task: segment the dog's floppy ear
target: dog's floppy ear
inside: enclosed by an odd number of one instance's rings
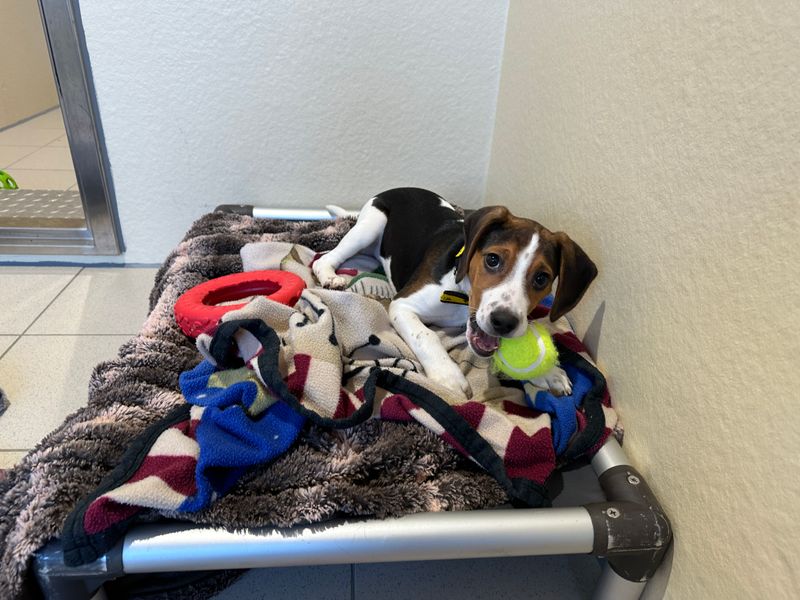
[[[556,294],[550,312],[550,321],[555,321],[574,307],[580,300],[597,274],[597,269],[594,263],[578,245],[563,232],[555,232],[555,239],[560,251],[560,263],[557,288]]]
[[[456,282],[460,282],[467,274],[471,258],[478,249],[480,241],[490,228],[506,221],[510,214],[507,208],[500,206],[487,206],[470,213],[464,220],[465,246],[464,251],[461,255],[456,273]]]

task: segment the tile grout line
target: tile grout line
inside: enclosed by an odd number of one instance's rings
[[[27,332],[50,307],[55,301],[65,290],[84,269],[86,267],[80,267],[78,271],[73,276],[57,294],[53,298],[46,306],[33,320],[25,329],[21,334],[10,334],[12,335],[16,335],[16,339],[10,344],[8,348],[0,354],[0,360],[6,356],[11,350]]]
[[[50,167],[42,168],[22,167],[14,170],[18,172],[23,171],[30,171],[53,172],[74,172],[74,169],[64,168],[54,168]],[[5,168],[9,169],[13,167],[13,164]],[[23,161],[24,158],[18,159]]]
[[[38,333],[40,334],[30,333],[25,334],[25,337],[31,338],[34,337],[121,337],[138,335],[138,332],[130,333],[132,332],[122,332],[118,333]]]
[[[77,277],[86,267],[80,267],[79,269],[67,283],[55,296],[47,305],[34,319],[26,328],[20,335],[20,338],[26,334],[27,332],[61,295],[71,284]],[[14,344],[17,342],[15,340]]]
[[[16,336],[12,343],[1,353],[0,354],[0,360],[12,349],[22,336],[20,335],[22,334],[11,334]]]
[[[53,147],[49,145],[65,136],[67,132],[63,131],[65,132],[59,134],[56,138],[51,139],[40,146],[32,146],[28,144],[20,144],[16,143],[12,144],[0,144],[0,146],[7,147],[28,147],[37,148],[34,152],[42,149],[48,147]],[[69,151],[69,146],[67,143],[66,147]],[[58,148],[63,147],[61,146],[57,146]],[[38,131],[44,131],[43,130],[35,130]]]
[[[38,320],[52,305],[71,284],[83,271],[86,267],[80,267],[77,271],[63,287],[52,299],[43,310],[39,313],[22,333],[18,335],[12,343],[0,356],[0,361],[5,356]],[[0,454],[11,452],[21,452],[26,454],[31,452],[32,448],[22,449],[12,449],[4,448],[0,450]]]
[[[33,325],[50,307],[57,299],[84,269],[86,267],[80,267],[78,270],[66,284],[53,298],[47,305],[33,320],[28,326],[0,356],[0,361],[8,353]],[[32,449],[8,449],[4,448],[0,450],[0,455],[4,452],[20,452],[29,453]]]
[[[31,123],[36,120],[43,117],[52,112],[60,108],[59,103],[57,105],[19,120],[4,127],[0,128],[0,133],[6,132],[23,125]],[[63,116],[62,119],[63,122]]]
[[[13,165],[22,160],[30,156],[46,146],[37,147],[27,146],[18,146],[16,147],[29,148],[34,148],[29,154],[26,154],[7,166],[3,167],[3,169],[10,169]]]
[[[66,135],[65,129],[61,128],[55,128],[59,130],[58,136],[37,146],[30,146],[26,144],[0,144],[0,145],[8,147],[34,148],[31,152],[19,158],[2,168],[5,169],[10,169],[16,165],[21,161],[46,148],[55,147],[50,145]],[[0,131],[2,133],[13,131],[16,126],[32,122],[39,117],[36,117]],[[67,171],[74,170],[74,165],[72,169],[41,169],[19,168],[15,170],[19,171],[24,170]],[[68,152],[70,151],[68,142],[66,148]],[[43,128],[38,131],[49,129]],[[63,146],[57,146],[59,149]],[[42,116],[47,113],[42,113]]]

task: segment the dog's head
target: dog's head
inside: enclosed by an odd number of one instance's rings
[[[580,300],[597,273],[596,266],[580,247],[564,233],[550,231],[535,221],[514,216],[503,206],[488,206],[472,212],[464,220],[465,247],[456,272],[457,282],[468,276],[470,284],[470,317],[467,328],[467,340],[475,353],[486,357],[496,349],[499,337],[516,337],[524,334],[528,325],[528,314],[551,292],[554,281],[559,280],[549,318],[554,321],[573,308]]]

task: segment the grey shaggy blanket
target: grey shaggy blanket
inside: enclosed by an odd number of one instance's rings
[[[244,244],[255,241],[288,241],[324,251],[333,247],[353,223],[349,220],[290,223],[213,212],[199,219],[157,273],[150,299],[151,311],[139,334],[121,346],[118,357],[97,366],[90,380],[87,406],[68,417],[60,427],[45,437],[17,466],[0,477],[0,598],[13,599],[34,591],[28,573],[32,553],[60,532],[66,518],[78,501],[95,489],[117,463],[132,440],[183,400],[178,387],[178,374],[196,365],[201,358],[192,341],[183,335],[173,319],[173,304],[182,293],[205,280],[243,270],[239,251]],[[478,471],[434,434],[419,425],[372,421],[347,430],[329,431],[309,426],[293,449],[278,460],[247,475],[232,492],[201,513],[156,515],[236,528],[272,525],[282,527],[322,521],[338,516],[372,516],[380,518],[421,511],[464,510],[496,506],[508,500],[500,485],[490,476]]]

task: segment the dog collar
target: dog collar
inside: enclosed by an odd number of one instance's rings
[[[440,300],[443,304],[444,303],[463,305],[469,305],[469,296],[463,292],[452,290],[446,290],[441,293]]]

